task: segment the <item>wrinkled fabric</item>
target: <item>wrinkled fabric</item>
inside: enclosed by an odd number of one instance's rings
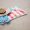
[[[0,24],[3,24],[9,22],[11,20],[7,17],[9,16],[0,16]]]

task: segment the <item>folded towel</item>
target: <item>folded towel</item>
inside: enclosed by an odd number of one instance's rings
[[[7,17],[9,16],[0,16],[0,24],[4,24],[9,22],[11,20]]]
[[[19,8],[20,9],[16,9],[14,8],[11,12],[10,14],[9,12],[9,19],[12,20],[16,18],[24,15],[28,13],[24,10]]]

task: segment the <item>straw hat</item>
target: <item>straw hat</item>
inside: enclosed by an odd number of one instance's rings
[[[2,16],[7,15],[10,11],[9,7],[8,9],[4,8],[0,8],[0,16]]]

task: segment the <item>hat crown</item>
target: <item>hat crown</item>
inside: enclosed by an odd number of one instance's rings
[[[1,8],[0,7],[0,12],[3,12],[5,10]]]
[[[5,10],[1,8],[0,8],[0,10]]]

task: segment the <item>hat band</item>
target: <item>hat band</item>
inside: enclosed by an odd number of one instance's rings
[[[5,11],[4,13],[0,13],[1,14],[3,14],[7,12]]]

